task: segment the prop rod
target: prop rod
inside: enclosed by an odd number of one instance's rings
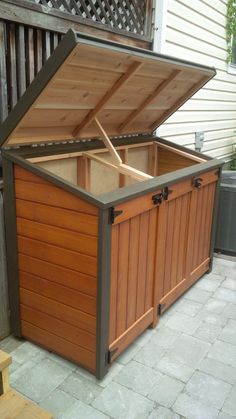
[[[118,165],[122,165],[122,161],[118,153],[112,143],[102,126],[97,118],[93,118],[96,123],[97,127],[98,127],[103,139],[103,141],[113,158],[114,162]]]

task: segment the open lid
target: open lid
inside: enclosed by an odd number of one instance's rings
[[[120,45],[114,42],[98,40],[69,30],[61,42],[1,127],[0,134],[0,144],[6,146],[15,146],[31,144],[99,137],[100,133],[95,119],[97,118],[106,132],[110,136],[118,136],[130,134],[150,133],[160,125],[209,80],[215,75],[215,70],[209,67],[197,65],[192,63],[147,51]]]

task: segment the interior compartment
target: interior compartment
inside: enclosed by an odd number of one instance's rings
[[[71,183],[79,186],[95,195],[99,195],[110,192],[131,184],[146,180],[136,178],[135,173],[125,174],[119,172],[116,166],[112,167],[108,164],[114,164],[114,159],[108,149],[97,149],[88,153],[78,152],[53,156],[40,157],[28,159],[33,163],[49,171]],[[127,166],[151,177],[158,176],[200,163],[206,161],[206,159],[192,155],[186,151],[179,150],[157,141],[152,141],[139,144],[120,146],[116,149],[123,163]],[[99,158],[93,161],[93,156]]]

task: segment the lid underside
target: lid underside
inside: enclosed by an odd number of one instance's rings
[[[215,75],[214,69],[193,64],[148,52],[126,47],[103,41],[96,42],[91,38],[79,36],[70,31],[63,40],[29,88],[12,113],[11,118],[7,118],[0,133],[4,145],[15,145],[99,137],[100,133],[94,119],[98,119],[109,136],[117,136],[131,134],[150,133],[160,125],[209,80]],[[58,62],[56,68],[52,70],[53,60]]]

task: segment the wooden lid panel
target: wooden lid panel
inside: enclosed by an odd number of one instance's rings
[[[62,62],[53,75],[47,82],[41,92],[19,121],[5,143],[12,145],[96,137],[100,135],[98,128],[93,120],[97,117],[109,136],[124,135],[131,133],[150,133],[164,121],[215,74],[214,69],[204,67],[141,51],[119,47],[111,48],[108,42],[104,43],[83,41],[78,38],[74,48]],[[42,72],[47,71],[47,63]],[[29,89],[34,89],[32,84]]]

